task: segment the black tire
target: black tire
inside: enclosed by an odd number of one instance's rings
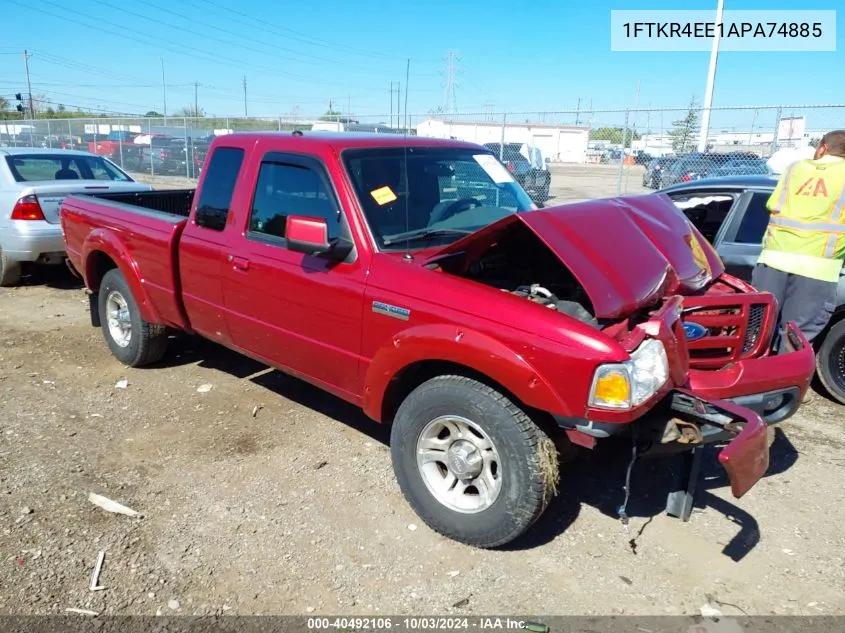
[[[819,379],[831,397],[845,405],[845,318],[836,323],[829,329],[820,346],[816,358],[816,368]]]
[[[0,287],[9,287],[17,285],[19,283],[21,276],[21,264],[18,262],[14,262],[8,259],[8,258],[0,248]]]
[[[558,453],[551,439],[513,402],[493,388],[468,377],[453,375],[434,377],[416,388],[402,403],[395,417],[391,433],[391,455],[395,474],[403,494],[412,508],[429,527],[451,539],[481,548],[490,548],[503,545],[522,535],[541,515],[556,492],[559,479]],[[451,508],[436,498],[427,485],[417,464],[417,443],[428,424],[442,416],[459,416],[473,422],[486,434],[498,453],[497,477],[501,481],[498,496],[489,506],[474,513],[465,513]]]
[[[104,338],[113,355],[121,362],[132,367],[139,367],[153,363],[161,359],[165,354],[167,345],[167,332],[164,326],[146,322],[141,318],[137,303],[122,273],[117,268],[107,271],[102,280],[98,294],[98,311]],[[117,340],[110,329],[107,304],[112,296],[117,300],[122,299],[126,306],[130,328],[130,337],[124,346]]]

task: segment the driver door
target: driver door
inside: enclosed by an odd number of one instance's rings
[[[355,248],[342,263],[326,257],[307,255],[288,250],[285,235],[286,217],[292,215],[326,218],[331,239],[342,235],[353,240],[336,194],[322,162],[316,158],[272,152],[263,157],[248,212],[240,215],[246,222],[241,231],[233,232],[228,246],[229,264],[224,266],[224,297],[228,324],[234,344],[254,356],[309,380],[346,399],[355,401],[360,395],[359,367],[363,302],[366,272]]]

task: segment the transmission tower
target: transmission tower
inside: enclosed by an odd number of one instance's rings
[[[459,61],[458,55],[458,51],[453,50],[449,50],[446,59],[446,88],[444,112],[448,114],[455,114],[457,109],[456,104],[456,96],[455,98],[457,83],[456,84],[457,65]]]

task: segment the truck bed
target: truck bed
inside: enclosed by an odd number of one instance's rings
[[[195,189],[147,191],[143,192],[125,192],[94,194],[84,194],[102,200],[107,200],[145,209],[158,211],[187,218],[190,212]]]
[[[62,220],[68,257],[75,268],[88,280],[89,266],[110,265],[108,259],[120,267],[125,276],[134,274],[144,293],[146,305],[142,308],[152,321],[182,327],[186,325],[179,294],[178,242],[189,215],[194,189],[186,190],[93,194],[65,197],[62,206]],[[107,240],[101,238],[99,228],[109,227],[109,236],[119,238]],[[134,271],[130,264],[134,260]]]

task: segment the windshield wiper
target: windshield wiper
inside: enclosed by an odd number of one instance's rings
[[[459,235],[466,235],[475,231],[463,229],[439,228],[430,228],[426,227],[401,233],[385,236],[382,243],[387,246],[398,242],[412,240],[438,237],[458,234]]]

